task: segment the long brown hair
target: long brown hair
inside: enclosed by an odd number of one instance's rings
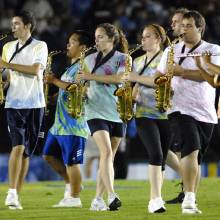
[[[103,28],[105,30],[106,34],[109,38],[114,39],[113,44],[115,49],[119,51],[124,53],[128,53],[128,43],[126,38],[122,30],[121,30],[115,26],[109,23],[104,23],[99,25],[98,24],[97,28]]]
[[[163,50],[167,47],[169,43],[168,41],[168,37],[166,33],[166,32],[163,27],[157,24],[152,24],[145,26],[144,30],[146,28],[151,28],[155,34],[161,41],[160,47],[162,51]]]

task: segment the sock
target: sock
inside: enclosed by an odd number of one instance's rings
[[[13,194],[17,194],[17,190],[15,189],[9,188],[8,192]]]
[[[69,183],[65,185],[65,192],[70,192],[71,191],[70,184]]]

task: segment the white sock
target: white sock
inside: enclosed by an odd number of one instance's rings
[[[71,191],[70,184],[69,183],[65,185],[65,192],[70,192]]]
[[[109,199],[114,199],[116,197],[115,193],[109,193],[108,196]]]
[[[17,194],[17,190],[15,189],[9,188],[8,192],[13,194]]]

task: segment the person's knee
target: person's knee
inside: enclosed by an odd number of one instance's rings
[[[25,147],[22,145],[17,146],[13,147],[11,154],[12,154],[17,158],[22,157],[24,153]]]
[[[113,157],[113,154],[111,149],[110,148],[107,148],[103,149],[100,153],[100,157],[105,160],[111,159],[112,161]]]
[[[158,153],[152,153],[149,157],[149,162],[151,165],[155,165],[159,166],[163,164],[163,155]]]

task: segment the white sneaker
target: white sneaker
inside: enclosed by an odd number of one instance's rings
[[[58,204],[51,206],[55,208],[66,207],[72,207],[81,208],[82,206],[82,204],[80,198],[76,198],[70,197],[68,198],[64,198],[61,200],[60,201]]]
[[[64,194],[64,199],[70,198],[71,196],[71,192],[69,191],[65,191]],[[63,199],[62,198],[62,200],[63,200]]]
[[[152,199],[149,201],[148,208],[149,213],[161,213],[166,211],[166,209],[164,205],[164,202],[161,197],[157,197],[159,198]]]
[[[6,207],[7,206],[16,206],[14,207],[19,206],[18,195],[16,193],[12,193],[8,191],[7,194],[5,202]]]
[[[185,192],[185,196],[181,206],[183,210],[184,209],[194,209],[196,208],[195,197],[195,193],[191,192]]]
[[[197,208],[189,209],[182,209],[182,214],[202,214],[202,211],[200,210],[196,207]]]
[[[92,201],[90,208],[91,211],[104,211],[108,210],[108,206],[107,208],[105,201],[104,202],[103,198],[99,197],[98,198],[94,198]]]
[[[16,206],[9,206],[7,207],[11,210],[23,210],[23,208],[19,200],[19,204]]]
[[[120,199],[118,195],[115,193],[111,193],[110,195],[109,193],[108,200],[108,204],[110,211],[114,211],[119,209],[119,206],[120,208],[122,204]]]

